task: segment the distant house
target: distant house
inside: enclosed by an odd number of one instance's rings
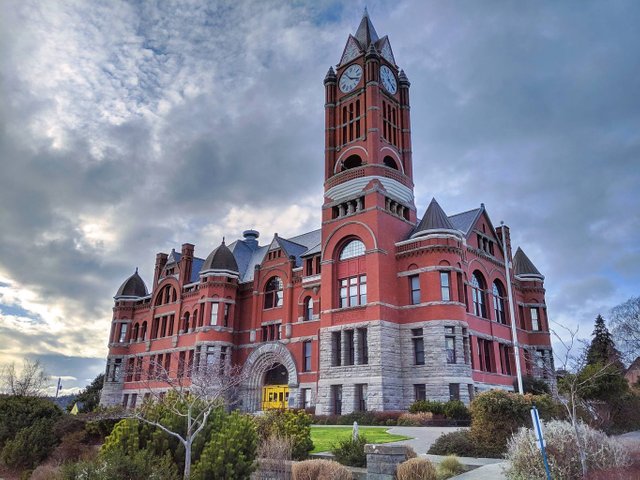
[[[626,371],[624,376],[631,386],[637,383],[640,377],[640,357],[638,357],[629,367]]]

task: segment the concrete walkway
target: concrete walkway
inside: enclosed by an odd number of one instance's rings
[[[411,439],[397,442],[393,442],[394,444],[407,445],[412,447],[417,454],[426,454],[429,449],[436,439],[443,434],[452,432],[462,429],[459,427],[405,427],[400,426],[396,427],[390,427],[387,433],[402,435],[412,437]]]
[[[498,460],[498,463],[494,463],[486,465],[457,476],[451,478],[450,480],[506,480],[506,476],[503,471],[507,464],[504,461]]]

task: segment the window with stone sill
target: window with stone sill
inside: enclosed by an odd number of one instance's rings
[[[503,324],[507,323],[506,319],[505,306],[505,298],[504,289],[501,283],[497,280],[493,282],[492,290],[494,313],[494,317],[496,321]]]
[[[456,364],[455,338],[455,331],[454,327],[445,327],[445,345],[447,364]]]
[[[280,277],[274,276],[267,283],[265,288],[264,301],[264,309],[269,309],[279,307],[281,307],[283,303],[283,285],[282,281]]]
[[[426,385],[424,384],[414,384],[414,397],[415,401],[422,401],[426,400]]]
[[[311,364],[312,352],[312,342],[309,340],[303,342],[303,372],[309,372],[312,368]]]
[[[414,365],[424,365],[425,363],[424,346],[423,331],[422,327],[417,329],[412,329],[412,338],[414,353]]]
[[[473,310],[473,314],[479,317],[487,318],[487,312],[485,298],[485,283],[484,279],[480,273],[477,271],[473,273],[471,282],[472,290]]]
[[[410,294],[411,304],[414,305],[420,304],[421,300],[421,295],[420,282],[419,275],[413,275],[409,277]]]
[[[450,272],[446,271],[441,271],[440,273],[441,293],[441,297],[442,301],[451,301],[450,286]]]

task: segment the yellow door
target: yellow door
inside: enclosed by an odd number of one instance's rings
[[[271,385],[263,387],[262,406],[262,410],[275,409],[284,409],[288,408],[289,388],[287,385]]]

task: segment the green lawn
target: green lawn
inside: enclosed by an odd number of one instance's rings
[[[313,442],[314,448],[311,453],[329,451],[337,443],[342,440],[350,438],[352,434],[352,426],[336,427],[311,426],[311,438]],[[370,443],[386,443],[413,438],[407,436],[391,434],[387,433],[390,427],[363,426],[365,427],[359,427],[359,433],[367,438]]]

